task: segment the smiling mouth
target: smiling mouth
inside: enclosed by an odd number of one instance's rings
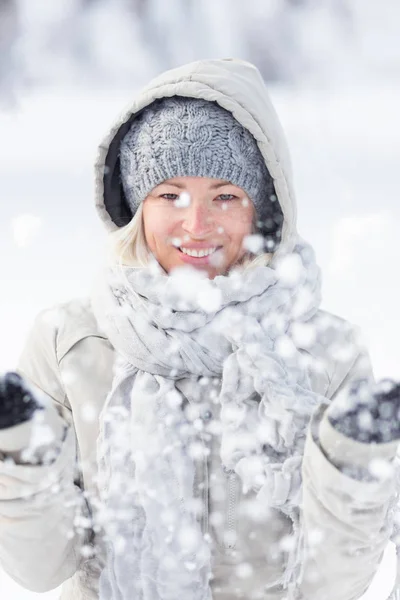
[[[218,250],[222,248],[222,246],[218,246],[216,247],[212,247],[208,248],[200,249],[197,250],[183,247],[178,247],[178,249],[181,253],[191,257],[194,258],[204,258],[210,256],[216,252]]]

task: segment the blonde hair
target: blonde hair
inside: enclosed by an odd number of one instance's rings
[[[141,203],[132,219],[128,224],[109,234],[108,243],[108,254],[110,261],[120,266],[143,267],[148,266],[153,256],[147,246],[144,230],[143,217],[143,203]],[[243,269],[254,268],[260,266],[267,266],[272,258],[272,253],[263,253],[256,256],[247,252],[237,266]],[[254,220],[253,225],[253,232],[256,232]]]

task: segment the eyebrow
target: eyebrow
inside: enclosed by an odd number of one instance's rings
[[[230,182],[228,181],[225,181],[217,183],[211,185],[209,189],[216,189],[222,187],[226,185],[234,185]],[[163,182],[164,185],[170,185],[176,187],[180,189],[184,189],[186,186],[177,182],[171,182]]]

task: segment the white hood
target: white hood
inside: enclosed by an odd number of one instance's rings
[[[249,130],[256,140],[263,156],[268,170],[274,182],[275,189],[284,217],[280,250],[291,250],[297,237],[296,226],[296,205],[293,185],[290,155],[282,128],[271,102],[263,79],[255,66],[245,61],[233,59],[215,59],[195,62],[165,72],[150,82],[134,99],[128,108],[122,113],[100,145],[99,152],[95,167],[96,185],[96,208],[107,229],[111,231],[128,224],[132,217],[124,195],[120,179],[119,150],[121,140],[130,128],[132,121],[141,110],[157,99],[176,95],[203,99],[216,102],[222,107],[230,111],[236,120]]]

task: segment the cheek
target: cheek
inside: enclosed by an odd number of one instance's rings
[[[169,210],[159,206],[155,207],[150,206],[148,207],[144,206],[143,211],[143,223],[146,242],[151,250],[154,250],[156,246],[166,242],[174,227],[174,214]]]
[[[225,214],[221,216],[219,225],[222,226],[226,234],[232,238],[239,241],[245,236],[251,234],[253,227],[253,211],[250,207],[248,210],[244,210],[241,206],[240,208],[231,210],[228,208]]]

